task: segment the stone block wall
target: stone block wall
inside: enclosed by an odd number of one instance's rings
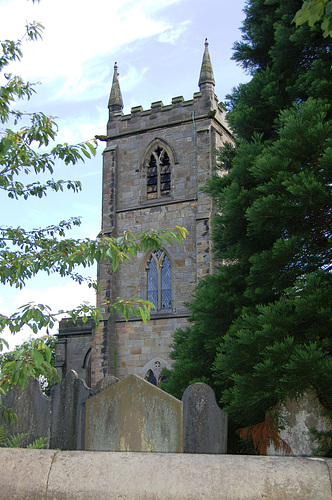
[[[169,362],[169,353],[172,340],[172,334],[178,328],[185,328],[187,325],[186,317],[182,319],[177,317],[171,318],[163,317],[156,319],[151,319],[148,325],[141,322],[135,321],[125,322],[120,320],[116,323],[118,339],[117,353],[118,357],[117,376],[122,378],[129,373],[141,375],[146,364],[152,360],[158,357],[162,358],[165,362],[162,366],[171,366],[166,362]]]
[[[95,324],[89,319],[85,324],[80,319],[74,324],[70,318],[67,319],[62,319],[59,324],[59,331],[57,335],[57,341],[55,351],[55,366],[60,376],[64,378],[67,372],[74,369],[80,378],[84,379],[89,386],[91,385],[91,360],[90,358],[91,352],[92,332]]]

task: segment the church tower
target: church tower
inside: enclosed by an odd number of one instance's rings
[[[188,229],[188,236],[184,244],[167,245],[156,252],[148,252],[120,266],[114,275],[108,264],[99,264],[98,277],[101,287],[96,304],[105,313],[105,322],[95,331],[92,343],[92,381],[96,381],[107,374],[115,374],[121,378],[134,373],[158,384],[162,367],[171,365],[169,355],[173,332],[177,329],[186,327],[188,314],[183,302],[190,300],[200,278],[212,272],[213,265],[211,257],[210,224],[213,209],[211,199],[199,190],[209,176],[215,160],[214,152],[223,142],[232,140],[225,118],[225,111],[218,103],[214,90],[215,84],[208,48],[206,40],[199,80],[199,89],[188,102],[182,96],[174,97],[170,105],[163,105],[162,101],[153,102],[150,109],[145,110],[140,106],[132,107],[130,114],[123,114],[123,105],[116,63],[108,107],[107,144],[103,154],[103,172],[102,233],[116,237],[125,231],[140,232],[151,229],[166,229],[179,225]],[[128,298],[132,296],[150,300],[156,307],[151,313],[151,320],[146,324],[136,318],[126,321],[121,316],[107,316],[107,303],[119,296]]]
[[[162,101],[153,102],[150,109],[143,110],[142,106],[132,107],[129,114],[123,114],[123,104],[116,62],[108,105],[109,115],[107,126],[106,147],[103,153],[102,206],[102,233],[115,237],[122,235],[127,230],[137,233],[152,229],[168,229],[177,225],[185,227],[189,232],[184,244],[165,245],[159,251],[143,253],[119,266],[114,275],[108,262],[99,264],[98,269],[99,292],[97,298],[97,305],[103,313],[104,319],[97,328],[85,323],[86,334],[80,337],[80,328],[64,322],[60,326],[58,349],[58,370],[62,365],[62,373],[73,367],[84,378],[92,385],[105,376],[112,375],[122,378],[133,373],[159,385],[162,367],[170,367],[170,347],[175,329],[187,327],[188,312],[183,302],[190,301],[200,279],[213,271],[210,234],[210,224],[213,213],[212,199],[200,190],[210,175],[215,161],[214,152],[225,142],[233,142],[226,120],[224,107],[220,105],[214,92],[215,82],[206,39],[199,81],[199,89],[188,102],[181,96],[173,98],[171,104],[164,105]],[[108,314],[107,307],[117,297],[138,297],[149,300],[156,306],[147,325],[135,317],[127,321],[121,316]],[[82,359],[79,371],[69,359]],[[75,338],[81,354],[73,347]]]

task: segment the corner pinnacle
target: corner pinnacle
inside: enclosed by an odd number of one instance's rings
[[[112,85],[108,106],[111,111],[119,111],[123,109],[123,102],[119,83],[118,76],[117,66],[117,62],[115,62],[114,69]]]
[[[208,83],[213,85],[214,87],[215,83],[214,76],[212,66],[208,49],[208,42],[206,37],[205,42],[205,48],[203,58],[200,75],[199,80],[199,86],[200,88],[202,84]]]

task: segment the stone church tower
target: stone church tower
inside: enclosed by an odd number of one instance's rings
[[[194,93],[193,99],[185,101],[182,96],[174,97],[170,105],[163,105],[162,101],[153,102],[147,111],[140,106],[132,107],[130,114],[123,114],[123,104],[116,63],[108,106],[109,112],[106,147],[103,153],[102,233],[116,237],[128,229],[135,233],[153,229],[167,229],[179,225],[189,230],[184,244],[167,245],[155,252],[142,253],[119,267],[114,275],[106,262],[98,265],[98,278],[101,288],[97,298],[97,305],[104,313],[104,321],[95,329],[90,323],[74,325],[65,319],[61,322],[55,363],[62,374],[72,368],[91,385],[103,377],[114,374],[121,378],[133,373],[159,385],[162,367],[170,365],[170,347],[174,330],[187,327],[188,312],[183,303],[190,300],[199,280],[213,271],[213,264],[211,256],[210,223],[213,213],[212,200],[200,190],[211,173],[215,160],[214,152],[226,141],[233,141],[225,119],[225,111],[218,103],[214,90],[215,84],[207,40],[199,78],[199,92]],[[117,297],[138,297],[149,300],[156,306],[147,325],[136,318],[125,321],[123,317],[107,314],[107,304]]]

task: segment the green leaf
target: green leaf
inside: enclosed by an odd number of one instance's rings
[[[44,362],[44,358],[42,352],[41,352],[37,350],[32,350],[31,352],[31,356],[35,364],[36,368],[40,368],[43,362]]]
[[[46,358],[48,363],[51,363],[52,355],[51,351],[49,347],[45,345],[45,352]]]

